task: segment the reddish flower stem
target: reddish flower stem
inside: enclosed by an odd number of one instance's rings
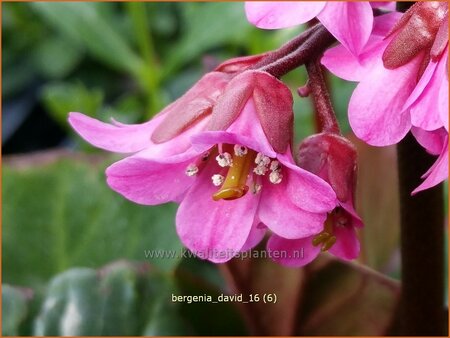
[[[308,86],[311,92],[317,115],[321,132],[326,132],[340,134],[340,130],[326,85],[319,58],[306,62],[306,68],[309,77]]]
[[[324,50],[337,40],[327,31],[323,25],[319,23],[310,28],[297,37],[287,43],[279,49],[269,54],[259,62],[252,67],[252,69],[258,69],[269,73],[278,78],[279,78],[291,71],[322,54]]]

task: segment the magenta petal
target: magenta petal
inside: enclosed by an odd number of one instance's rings
[[[357,258],[359,254],[360,248],[360,244],[356,234],[355,228],[351,226],[334,226],[334,234],[337,238],[336,242],[328,251],[335,256],[345,260],[351,260]]]
[[[381,1],[377,2],[371,1],[370,4],[372,7],[373,8],[378,8],[382,9],[395,11],[396,9],[396,2],[394,1]]]
[[[264,237],[267,231],[267,227],[262,223],[260,221],[257,217],[255,220],[253,224],[250,232],[246,241],[241,250],[242,251],[246,251],[251,249],[258,245]]]
[[[245,3],[245,9],[248,21],[258,27],[265,29],[274,29],[285,28],[308,22],[310,20],[316,16],[325,6],[326,2],[312,2],[304,1],[300,2],[288,1],[275,1],[271,2],[261,1],[249,1]]]
[[[87,141],[96,147],[115,152],[126,153],[130,153],[139,151],[153,144],[150,139],[151,134],[161,121],[164,116],[158,115],[148,122],[141,124],[130,125],[120,124],[108,124],[89,117],[80,113],[72,112],[69,116],[68,120],[70,124],[75,130],[80,135]]]
[[[106,171],[107,183],[111,188],[133,202],[146,205],[156,205],[172,201],[179,201],[180,198],[195,180],[195,177],[188,177],[185,173],[187,167],[191,162],[195,160],[196,156],[192,157],[192,153],[188,153],[178,157],[179,161],[169,162],[164,162],[153,159],[149,159],[143,158],[140,153],[112,164]]]
[[[413,100],[414,100],[410,107],[411,119],[411,123],[415,126],[427,130],[434,130],[440,128],[443,124],[441,118],[440,107],[436,105],[436,99],[439,95],[443,83],[446,77],[445,65],[444,62],[436,63],[430,62],[423,75],[410,97],[405,105]],[[446,107],[441,107],[448,113],[448,102]],[[415,93],[417,92],[421,93],[418,95]]]
[[[436,161],[430,169],[424,176],[426,178],[423,183],[412,192],[412,195],[424,190],[432,187],[442,182],[448,178],[448,170],[449,172],[448,163],[449,160],[448,155],[448,135],[445,141],[444,148]]]
[[[291,240],[280,237],[276,235],[272,235],[267,244],[268,254],[274,261],[286,266],[293,267],[301,267],[313,261],[317,257],[320,252],[320,248],[312,245],[312,237],[303,238],[301,239]]]
[[[336,38],[340,42],[351,52],[355,55],[359,54],[368,40],[372,31],[373,21],[373,16],[372,9],[369,3],[365,2],[351,2],[329,1],[323,10],[317,17],[322,23]]]
[[[287,181],[289,181],[289,173],[283,177],[283,181],[279,184],[275,185],[267,182],[263,185],[261,193],[262,193],[258,215],[261,220],[271,231],[280,236],[285,238],[292,239],[307,237],[319,233],[322,229],[327,216],[326,212],[316,213],[306,211],[293,204],[286,192]]]
[[[361,54],[357,56],[354,55],[342,45],[337,46],[327,50],[321,60],[322,64],[335,75],[349,81],[361,81],[366,77],[368,72],[378,60],[381,56],[383,51],[388,42],[383,40],[386,35],[399,19],[400,13],[390,13],[375,18],[373,31]]]
[[[181,203],[176,216],[177,231],[184,245],[200,258],[205,259],[218,263],[228,261],[241,251],[245,244],[251,231],[259,201],[259,195],[248,193],[243,197],[232,201],[221,200],[215,202],[211,196],[218,190],[211,182],[211,177],[217,169],[214,163],[204,168],[200,173],[194,185],[189,190]]]
[[[443,127],[439,129],[434,131],[428,131],[415,127],[411,128],[412,133],[421,146],[425,148],[429,153],[435,155],[439,155],[444,147],[444,143],[447,137],[448,133]]]
[[[328,212],[334,209],[337,204],[337,199],[335,193],[329,184],[317,176],[295,165],[289,151],[286,152],[288,153],[277,156],[278,160],[283,164],[284,168],[287,172],[287,184],[285,193],[286,193],[292,203],[302,209],[311,212],[316,212],[320,213],[324,212]]]
[[[342,45],[337,46],[329,49],[325,52],[323,58],[322,56],[321,62],[327,69],[335,75],[345,80],[350,81],[361,81],[364,77],[367,71],[367,69],[361,64],[357,58]]]
[[[349,121],[352,128],[356,135],[361,139],[372,145],[378,146],[382,146],[394,144],[401,140],[406,134],[411,127],[410,117],[407,111],[402,111],[404,104],[414,88],[416,83],[415,78],[422,58],[419,56],[404,66],[391,70],[385,69],[380,60],[363,81],[359,83],[352,95],[349,105]]]
[[[448,68],[446,67],[442,70],[444,71],[444,75],[439,92],[438,101],[438,107],[442,123],[448,133],[449,127],[449,89]],[[445,64],[443,65],[448,65],[448,51],[442,57],[439,62]]]
[[[238,144],[243,145],[258,152],[260,152],[270,157],[276,157],[276,154],[272,147],[269,143],[258,119],[252,97],[246,103],[242,110],[234,122],[224,131],[205,131],[192,136],[191,140],[194,147],[208,145],[212,146],[218,144]]]

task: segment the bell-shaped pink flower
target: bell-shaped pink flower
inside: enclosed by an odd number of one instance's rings
[[[393,7],[388,3],[373,2],[371,8],[371,3],[367,2],[323,1],[314,2],[304,1],[250,1],[245,4],[246,13],[249,22],[260,28],[269,29],[276,29],[289,27],[305,23],[316,17],[339,42],[341,42],[352,54],[357,55],[361,52],[369,37],[372,30],[373,20],[373,16],[372,7]]]
[[[180,201],[184,193],[193,182],[184,172],[186,169],[188,174],[196,174],[187,166],[203,152],[192,149],[190,137],[204,129],[210,120],[213,107],[229,82],[234,76],[260,60],[263,55],[235,58],[227,61],[218,66],[214,71],[205,75],[189,90],[182,96],[164,109],[152,119],[146,123],[134,125],[126,125],[115,121],[111,124],[104,123],[79,113],[69,113],[69,124],[86,140],[96,147],[114,152],[135,154],[124,159],[110,166],[106,171],[107,181],[111,188],[137,204],[155,205],[172,201]]]
[[[134,154],[112,165],[106,170],[107,180],[110,187],[132,201],[143,204],[152,205],[173,201],[180,202],[176,218],[177,231],[183,243],[199,257],[216,262],[225,262],[241,251],[247,250],[258,243],[268,228],[284,237],[293,238],[308,236],[319,231],[328,213],[335,205],[335,194],[329,185],[320,178],[295,165],[290,151],[293,118],[291,93],[283,83],[266,72],[244,70],[259,60],[260,56],[235,59],[225,62],[214,71],[206,75],[182,97],[170,105],[149,122],[140,125],[106,124],[78,113],[70,113],[69,122],[80,135],[94,145],[107,150]]]
[[[362,227],[363,225],[353,206],[356,177],[356,150],[350,142],[340,135],[328,133],[321,133],[309,137],[302,142],[299,148],[297,164],[301,167],[319,176],[329,183],[337,195],[337,205],[329,215],[320,232],[308,237],[295,239],[288,239],[275,235],[269,239],[268,246],[269,253],[276,251],[277,255],[272,255],[273,259],[287,266],[302,266],[309,263],[321,252],[328,251],[332,254],[342,259],[347,260],[355,259],[358,255],[360,246],[356,233],[356,228]]]
[[[214,107],[208,129],[192,137],[193,148],[208,149],[208,159],[200,164],[192,185],[181,202],[177,215],[177,231],[184,244],[197,255],[215,262],[223,262],[230,259],[239,252],[247,249],[258,242],[265,233],[265,227],[285,238],[296,238],[309,236],[320,231],[329,211],[333,209],[336,203],[335,193],[327,183],[317,176],[295,165],[290,150],[292,131],[292,95],[289,89],[279,80],[267,73],[258,71],[246,71],[230,81],[223,95]]]
[[[443,32],[441,27],[447,27],[447,16],[445,9],[448,3],[438,2],[439,10],[432,12],[439,16],[440,26],[434,24],[432,32],[426,31],[427,40],[426,49],[421,37],[418,42],[414,43],[414,34],[408,33],[410,44],[415,44],[419,51],[413,48],[407,53],[394,52],[401,50],[396,39],[400,39],[402,46],[406,44],[404,30],[410,30],[410,26],[394,28],[401,15],[397,13],[388,14],[376,18],[373,32],[364,50],[359,56],[355,57],[339,46],[327,51],[321,62],[334,74],[347,80],[360,82],[353,93],[349,105],[349,122],[356,135],[371,145],[382,146],[394,144],[400,141],[410,129],[412,125],[429,131],[448,126],[448,78],[446,68],[448,56],[447,49],[441,47],[447,45],[448,39]],[[420,22],[425,25],[427,21],[420,20],[414,15],[408,18],[416,24]],[[429,2],[423,4],[429,7]],[[403,61],[393,61],[398,58]]]

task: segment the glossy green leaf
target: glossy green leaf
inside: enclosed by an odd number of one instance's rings
[[[28,311],[27,297],[24,292],[19,289],[9,285],[4,284],[2,287],[2,336],[15,336],[20,334],[20,327],[23,323],[27,315]]]
[[[118,258],[146,260],[164,270],[172,270],[180,260],[176,255],[172,258],[146,257],[145,252],[150,250],[179,252],[181,244],[175,232],[174,217],[176,206],[169,204],[157,207],[140,206],[128,201],[116,193],[110,190],[105,181],[103,170],[113,159],[105,161],[93,156],[74,156],[69,159],[58,153],[26,158],[17,158],[8,165],[8,160],[3,170],[3,280],[9,283],[23,285],[32,285],[43,282],[56,273],[61,272],[72,266],[81,266],[96,267]]]

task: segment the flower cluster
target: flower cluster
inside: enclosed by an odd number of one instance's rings
[[[184,245],[200,257],[218,263],[227,261],[237,254],[255,246],[268,234],[268,249],[292,253],[275,259],[289,266],[301,266],[310,262],[321,252],[327,251],[344,260],[355,259],[359,253],[357,229],[364,226],[354,207],[357,165],[357,155],[354,146],[340,134],[319,69],[310,73],[310,90],[316,101],[316,110],[332,128],[322,125],[318,133],[307,138],[297,147],[293,147],[293,98],[290,90],[279,78],[289,66],[295,65],[307,55],[312,58],[321,57],[313,53],[315,39],[323,39],[316,26],[305,35],[276,52],[228,60],[203,77],[181,97],[165,108],[150,121],[139,125],[107,124],[78,113],[69,113],[69,123],[82,137],[95,146],[110,151],[131,154],[106,169],[107,181],[110,187],[131,201],[146,205],[155,205],[168,202],[179,203],[176,219],[177,232]],[[303,23],[315,17],[341,44],[325,52],[322,62],[333,73],[347,80],[359,82],[349,104],[349,121],[356,135],[370,144],[380,146],[398,143],[411,129],[418,142],[432,154],[439,155],[437,162],[424,176],[425,180],[416,192],[438,184],[448,176],[448,79],[446,66],[448,57],[447,4],[439,2],[419,3],[403,15],[394,11],[374,18],[372,7],[392,11],[392,3],[344,2],[248,2],[245,9],[249,21],[262,28],[275,29]],[[293,254],[300,249],[305,254],[301,257]],[[300,49],[304,45],[311,50],[307,53]]]

